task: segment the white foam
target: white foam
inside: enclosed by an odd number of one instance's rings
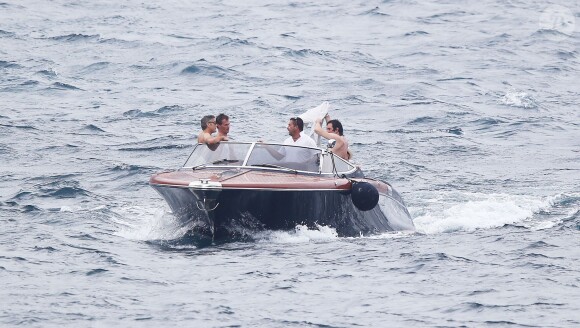
[[[526,108],[537,108],[537,103],[533,97],[527,93],[523,91],[512,90],[508,90],[501,100],[502,104],[515,107]]]
[[[333,228],[325,226],[317,226],[317,229],[309,229],[307,226],[301,225],[296,226],[294,231],[289,232],[285,231],[273,231],[261,232],[253,236],[260,242],[269,242],[285,244],[306,243],[316,241],[325,241],[337,239],[338,237],[336,230]]]
[[[63,206],[60,208],[60,212],[73,212],[76,210],[73,210],[73,208],[69,206]]]
[[[538,222],[530,227],[531,229],[536,231],[541,230],[549,229],[552,228],[561,222],[562,221],[558,220],[556,221],[542,221]]]
[[[72,212],[70,213],[84,211],[82,212],[91,211],[98,211],[104,209],[108,208],[107,207],[106,205],[100,205],[96,207],[92,208],[89,209],[84,206],[80,205],[74,205],[76,206],[70,205],[64,205],[59,208],[56,209],[61,212]]]
[[[179,238],[186,234],[190,227],[181,225],[174,217],[167,207],[148,207],[132,205],[122,207],[116,210],[119,217],[113,220],[117,227],[116,234],[127,239],[142,240],[170,240]]]
[[[393,231],[382,233],[377,235],[363,236],[362,237],[366,239],[398,239],[407,238],[412,236],[416,234],[416,232],[414,231],[407,230],[405,231]]]
[[[539,211],[550,206],[553,202],[553,198],[527,196],[523,195],[489,194],[473,193],[475,194],[463,194],[459,197],[453,194],[447,200],[443,197],[431,202],[432,205],[413,220],[418,231],[427,234],[456,231],[473,231],[477,229],[486,229],[498,227],[508,224],[522,223]]]

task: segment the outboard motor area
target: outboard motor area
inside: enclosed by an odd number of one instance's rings
[[[368,211],[374,208],[378,204],[379,198],[379,193],[377,189],[371,184],[367,182],[361,181],[352,181],[351,196],[353,203],[359,210],[364,211]]]

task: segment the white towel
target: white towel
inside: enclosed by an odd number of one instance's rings
[[[304,113],[298,116],[303,120],[305,124],[310,126],[310,132],[307,134],[312,138],[313,138],[318,146],[320,146],[320,136],[314,132],[314,125],[317,119],[323,119],[329,112],[330,107],[329,103],[325,101],[320,105],[316,107],[312,108],[308,110]]]

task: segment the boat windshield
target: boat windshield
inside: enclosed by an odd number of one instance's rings
[[[184,168],[198,167],[203,166],[242,166],[252,145],[251,143],[242,143],[222,142],[215,145],[198,144],[184,165]]]
[[[315,172],[319,172],[319,161],[321,150],[319,149],[310,148],[295,146],[274,144],[256,143],[250,155],[246,164],[250,166],[280,167],[298,171]]]
[[[276,144],[256,143],[221,142],[215,145],[198,144],[183,167],[188,168],[211,166],[251,166],[266,167],[311,172],[319,172],[321,149]]]

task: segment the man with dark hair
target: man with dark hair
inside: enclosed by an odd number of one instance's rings
[[[285,145],[303,146],[310,147],[317,147],[317,146],[313,139],[306,135],[302,133],[304,124],[302,119],[300,117],[290,118],[287,128],[290,136],[284,142]]]
[[[323,120],[318,119],[315,124],[314,131],[319,135],[327,139],[332,139],[336,140],[336,144],[332,151],[335,154],[348,161],[351,157],[348,150],[348,142],[343,134],[343,128],[341,123],[337,120],[331,120],[328,114],[325,117],[327,123],[326,126],[326,130],[323,129],[321,125]]]
[[[220,114],[216,117],[217,129],[218,132],[217,135],[218,136],[228,137],[228,135],[230,127],[230,121],[228,116],[222,113],[223,114]]]
[[[213,145],[218,143],[221,141],[228,141],[227,137],[222,136],[218,136],[214,137],[212,135],[216,130],[216,121],[215,116],[211,115],[206,115],[201,120],[201,125],[202,131],[198,135],[198,143],[205,143],[208,145]]]

